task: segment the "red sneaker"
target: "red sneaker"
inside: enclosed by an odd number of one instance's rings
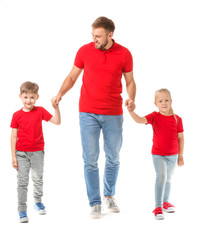
[[[164,216],[163,211],[161,207],[156,208],[153,212],[155,215],[155,219],[159,220],[163,220],[164,218]]]
[[[164,202],[163,204],[163,208],[165,212],[170,213],[174,213],[175,211],[175,206],[167,202]]]

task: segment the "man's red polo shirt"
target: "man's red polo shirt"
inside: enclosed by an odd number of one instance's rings
[[[74,65],[80,69],[84,69],[83,78],[83,83],[81,89],[81,94],[79,104],[79,111],[105,115],[120,115],[123,113],[122,106],[122,99],[121,95],[122,91],[122,85],[121,80],[123,72],[129,72],[133,70],[133,63],[132,56],[128,49],[114,42],[113,46],[109,49],[105,51],[95,48],[95,44],[92,42],[85,45],[80,48],[76,55]]]

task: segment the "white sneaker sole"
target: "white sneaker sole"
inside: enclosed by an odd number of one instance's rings
[[[20,219],[20,223],[28,223],[29,221],[27,217],[22,218]]]
[[[45,209],[43,210],[38,210],[35,205],[34,208],[40,215],[45,215],[46,214],[46,210]]]
[[[175,212],[175,208],[173,207],[168,207],[170,208],[166,209],[163,208],[164,211],[168,213],[174,213]]]
[[[164,215],[162,214],[157,214],[155,217],[156,220],[164,220]]]

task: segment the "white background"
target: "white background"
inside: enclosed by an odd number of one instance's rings
[[[0,141],[1,153],[0,190],[0,213],[1,239],[41,239],[50,237],[58,239],[110,239],[169,239],[188,238],[192,240],[197,238],[196,223],[197,160],[196,155],[196,83],[197,76],[196,69],[197,48],[196,25],[197,19],[195,1],[170,0],[123,0],[119,1],[103,0],[96,1],[90,0],[74,1],[58,0],[54,1],[48,0],[0,0],[0,72],[1,92],[0,96],[1,108]],[[124,141],[121,153],[121,164],[117,187],[116,198],[121,209],[119,214],[110,215],[105,211],[102,219],[94,220],[89,218],[89,208],[83,173],[83,165],[78,116],[78,102],[81,84],[81,75],[73,88],[63,99],[60,105],[63,123],[59,126],[55,126],[50,123],[43,123],[46,153],[45,157],[44,194],[43,201],[47,208],[47,216],[40,216],[33,210],[32,181],[30,180],[28,196],[28,216],[31,221],[27,224],[19,224],[18,220],[16,191],[17,181],[17,173],[11,166],[10,139],[10,122],[13,113],[22,107],[19,97],[19,87],[25,81],[33,81],[38,83],[40,87],[40,97],[36,105],[45,107],[49,112],[54,113],[50,100],[58,91],[64,79],[72,68],[75,55],[79,47],[91,41],[91,25],[98,16],[105,16],[114,20],[116,27],[114,37],[116,41],[130,50],[134,60],[134,77],[137,85],[136,112],[142,116],[156,110],[154,103],[154,92],[159,88],[165,87],[171,91],[175,113],[182,117],[185,131],[185,167],[176,169],[171,199],[177,210],[175,214],[165,214],[165,221],[155,221],[152,212],[154,208],[154,189],[155,173],[151,158],[152,132],[151,126],[137,125],[131,118],[124,107]],[[101,136],[101,151],[99,161],[101,180],[101,193],[103,189],[102,180],[105,158],[103,151]],[[123,78],[123,100],[127,98],[125,83]]]

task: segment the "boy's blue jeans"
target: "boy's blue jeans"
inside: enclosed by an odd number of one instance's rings
[[[153,161],[156,172],[155,194],[155,207],[161,207],[163,206],[163,202],[168,202],[169,200],[170,193],[171,187],[171,179],[175,168],[177,163],[178,155],[163,156],[159,155],[152,155],[153,157]]]
[[[119,154],[122,144],[122,133],[123,115],[103,115],[81,112],[80,113],[80,121],[81,137],[83,152],[84,167],[84,171],[87,193],[89,200],[90,206],[93,206],[97,204],[101,204],[99,181],[98,156],[99,158],[99,140],[101,129],[102,129],[104,141],[104,149],[106,157],[105,169],[104,176],[104,196],[113,196],[115,193],[115,189],[119,168]]]

